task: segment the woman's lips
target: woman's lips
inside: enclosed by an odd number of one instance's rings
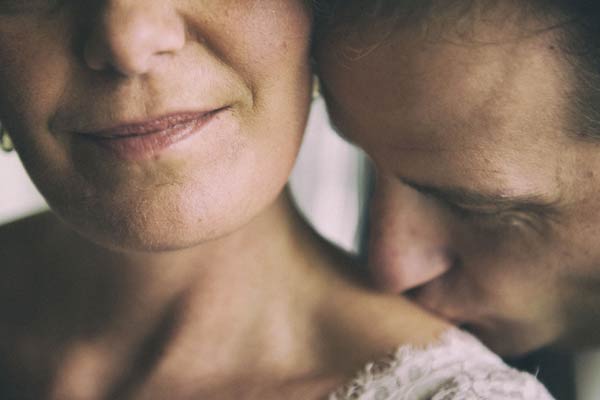
[[[198,132],[218,114],[225,110],[229,107],[223,107],[207,112],[177,113],[138,123],[122,124],[111,128],[88,132],[80,132],[80,137],[87,141],[92,142],[112,152],[120,158],[128,160],[138,160],[151,157],[174,144],[181,141]]]

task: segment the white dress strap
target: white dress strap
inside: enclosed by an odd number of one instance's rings
[[[552,396],[534,376],[511,368],[473,336],[457,329],[451,329],[444,334],[438,343],[422,348],[403,346],[389,356],[376,362],[371,363],[351,382],[330,395],[329,400],[553,400]]]

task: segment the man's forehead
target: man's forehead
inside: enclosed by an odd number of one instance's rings
[[[470,69],[467,75],[458,68],[436,77],[425,76],[412,78],[398,76],[394,78],[418,88],[403,97],[401,92],[381,96],[381,109],[375,101],[370,104],[374,129],[368,134],[369,138],[359,138],[375,148],[404,157],[421,157],[421,162],[435,160],[459,170],[465,170],[482,175],[514,175],[514,169],[522,169],[531,173],[539,170],[541,174],[554,173],[554,164],[559,158],[561,150],[573,140],[565,132],[568,119],[561,88],[562,78],[548,63],[545,56],[528,58],[528,64],[492,62]],[[514,70],[520,64],[526,71]]]
[[[508,146],[493,143],[469,145],[463,145],[459,142],[445,140],[443,143],[406,141],[387,144],[383,143],[372,150],[371,154],[378,166],[387,173],[407,180],[439,186],[447,186],[464,187],[475,192],[490,193],[503,193],[507,195],[514,196],[530,193],[539,193],[558,194],[562,189],[561,184],[565,171],[561,169],[564,154],[555,149],[546,151],[531,147],[525,148],[518,145]]]
[[[411,42],[400,32],[355,60],[347,60],[347,65],[330,76],[335,103],[332,108],[340,127],[346,128],[346,134],[369,152],[376,162],[393,171],[427,173],[435,180],[455,180],[457,184],[472,183],[475,188],[488,187],[527,190],[535,183],[546,190],[555,190],[562,150],[572,139],[564,132],[567,119],[564,95],[565,77],[565,62],[552,48],[551,35],[539,35],[510,41],[506,36],[496,43]],[[490,32],[488,39],[493,39],[495,32]]]

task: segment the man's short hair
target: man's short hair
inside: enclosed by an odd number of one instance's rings
[[[556,49],[572,69],[572,80],[564,83],[568,86],[566,92],[569,97],[570,113],[569,134],[582,138],[600,139],[600,1],[596,0],[314,0],[317,18],[316,37],[339,27],[359,27],[358,29],[374,25],[383,20],[392,21],[400,28],[423,28],[433,24],[444,29],[460,29],[461,37],[467,40],[468,29],[462,29],[472,16],[490,14],[500,8],[514,12],[516,17],[534,18],[543,23],[540,32],[552,32],[556,42]]]

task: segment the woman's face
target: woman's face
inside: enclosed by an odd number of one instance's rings
[[[69,0],[0,0],[0,119],[9,130],[23,163],[53,209],[73,227],[95,240],[113,246],[143,250],[179,249],[224,235],[245,224],[275,199],[286,181],[300,143],[308,109],[311,75],[308,60],[311,13],[306,0]]]

